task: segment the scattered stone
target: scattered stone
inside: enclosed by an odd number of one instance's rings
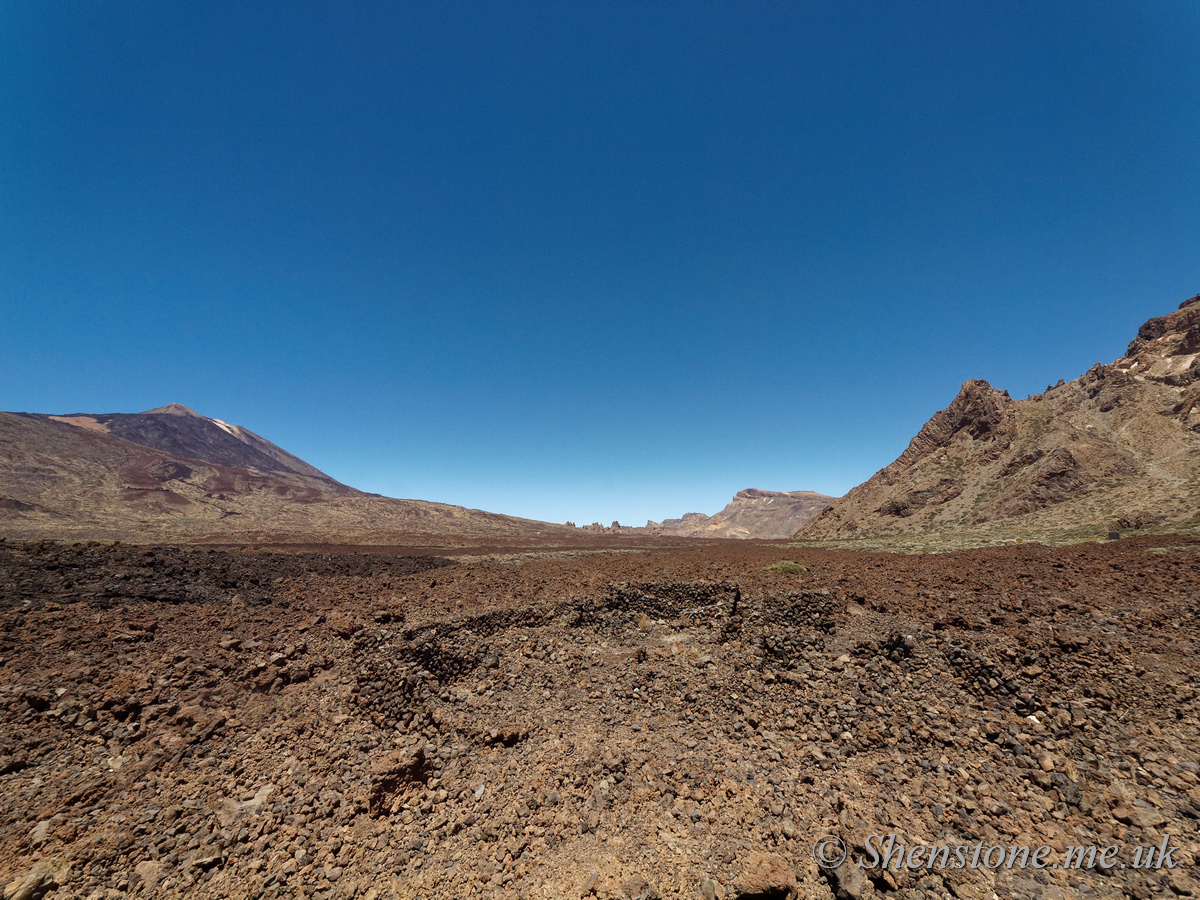
[[[6,886],[3,894],[4,900],[38,900],[51,889],[67,884],[70,879],[72,868],[70,860],[60,857],[48,857],[39,861],[22,877],[17,878]]]
[[[836,868],[826,870],[837,900],[866,900],[875,896],[874,886],[868,878],[865,870],[858,865],[858,861],[851,856],[847,856]]]
[[[1113,817],[1124,824],[1143,829],[1150,828],[1156,828],[1163,824],[1166,820],[1158,811],[1137,801],[1119,804],[1112,811]]]
[[[622,900],[661,900],[661,896],[654,886],[650,884],[646,878],[640,875],[635,875],[623,883],[621,887],[622,895]]]
[[[795,873],[790,864],[783,858],[775,854],[756,851],[749,854],[745,862],[741,873],[734,882],[733,887],[736,897],[758,897],[764,900],[794,900],[797,889]]]

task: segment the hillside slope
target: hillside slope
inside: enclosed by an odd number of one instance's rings
[[[930,418],[899,458],[834,503],[798,532],[797,537],[816,539],[864,538],[947,530],[995,531],[1000,527],[1017,531],[1130,529],[1147,525],[1195,523],[1200,503],[1200,408],[1200,301],[1200,296],[1184,302],[1177,312],[1145,322],[1123,357],[1106,366],[1098,363],[1076,380],[1047,389],[1045,393],[1017,401],[981,380],[966,381],[951,405]]]
[[[21,538],[51,538],[63,540],[286,541],[333,543],[389,543],[415,535],[522,538],[572,533],[561,526],[428,501],[395,499],[366,494],[342,484],[312,466],[244,428],[204,417],[176,403],[147,413],[58,416],[0,412],[0,535]]]

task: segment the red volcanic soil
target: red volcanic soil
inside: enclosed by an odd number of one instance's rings
[[[0,542],[0,881],[13,897],[606,898],[1035,898],[1197,896],[1200,753],[1200,542],[1162,536],[1076,547],[1017,546],[914,557],[724,541],[661,544],[597,538],[564,547],[462,547],[453,556],[403,548],[211,549]],[[1047,869],[821,868],[812,852],[818,837],[834,835],[860,860],[874,834],[909,845],[1046,847]],[[1118,867],[1062,868],[1069,846],[1117,847]],[[1172,866],[1133,868],[1134,847],[1170,846]]]

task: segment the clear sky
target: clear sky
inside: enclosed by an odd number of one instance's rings
[[[976,376],[1021,397],[1120,356],[1139,325],[1200,291],[1200,5],[1193,2],[858,2],[438,0],[433,2],[10,0],[0,6],[0,409],[56,413],[140,411],[174,401],[251,429],[350,485],[393,496],[436,500],[546,520],[637,524],[694,511],[713,513],[744,487],[843,493],[895,458],[926,419]]]

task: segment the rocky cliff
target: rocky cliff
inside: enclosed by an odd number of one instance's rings
[[[777,492],[750,488],[738,492],[727,506],[712,516],[699,513],[687,513],[679,519],[667,519],[660,523],[649,521],[645,527],[636,529],[637,532],[692,537],[751,538],[771,539],[788,537],[827,506],[834,498],[812,491]]]

